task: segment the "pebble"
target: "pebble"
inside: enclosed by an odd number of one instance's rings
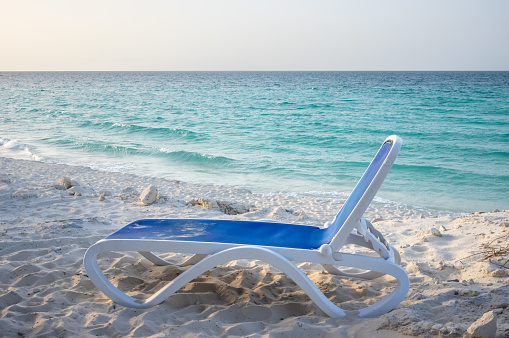
[[[434,268],[437,270],[443,270],[445,266],[445,262],[443,261],[439,261],[438,263],[434,265]]]
[[[442,236],[441,232],[437,229],[435,228],[431,228],[430,232],[431,236],[433,236],[442,237]]]
[[[60,247],[52,246],[51,249],[52,251],[57,252],[61,250],[61,248]]]
[[[471,325],[467,330],[468,333],[475,337],[479,337],[484,338],[493,337],[496,335],[497,327],[497,317],[495,311],[489,311]]]
[[[250,211],[250,206],[239,203],[224,201],[216,201],[217,204],[220,211],[226,214],[231,215],[236,215],[246,213]],[[292,211],[291,213],[300,218],[304,218],[306,217],[303,211]]]
[[[142,192],[139,198],[139,201],[144,205],[150,205],[154,203],[159,197],[158,190],[152,185],[150,185]]]
[[[72,187],[72,184],[70,179],[66,177],[62,176],[61,176],[59,180],[59,184],[65,187],[65,189],[68,189]]]
[[[508,275],[508,270],[506,269],[500,269],[488,270],[484,269],[483,272],[488,275],[492,277],[504,277]]]
[[[214,210],[219,210],[225,214],[232,215],[236,215],[246,213],[251,210],[251,206],[240,203],[232,202],[229,201],[211,200],[200,198],[194,199],[186,203],[188,205],[201,207],[205,209]],[[295,211],[287,209],[279,208],[275,208],[269,215],[269,217],[275,216],[282,217],[287,217],[289,213],[301,218],[306,218],[304,212],[300,211]]]

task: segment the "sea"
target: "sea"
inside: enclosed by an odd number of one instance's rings
[[[0,156],[28,160],[90,167],[99,170],[131,173],[203,184],[217,184],[249,189],[257,193],[315,196],[319,198],[344,200],[353,188],[386,137],[395,134],[403,138],[403,146],[393,167],[374,201],[391,208],[423,210],[432,213],[463,213],[509,209],[509,72],[0,72]]]

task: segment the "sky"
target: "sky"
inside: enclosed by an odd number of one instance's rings
[[[349,1],[337,0],[136,0],[0,0],[0,71],[294,71],[453,70],[509,70],[509,0],[353,0]]]

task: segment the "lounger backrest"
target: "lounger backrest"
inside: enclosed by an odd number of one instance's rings
[[[398,136],[394,135],[387,138],[383,144],[356,186],[330,226],[326,230],[325,242],[328,242],[332,249],[336,252],[345,242],[347,237],[351,233],[378,191],[394,162],[401,147],[402,141]]]

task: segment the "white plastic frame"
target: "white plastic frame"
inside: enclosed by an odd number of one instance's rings
[[[391,293],[372,305],[358,311],[351,311],[351,313],[360,317],[376,317],[393,309],[405,298],[409,290],[409,277],[400,265],[400,255],[362,215],[373,198],[393,163],[401,144],[401,139],[395,135],[385,140],[393,143],[386,160],[359,202],[331,242],[323,245],[318,249],[300,249],[277,247],[245,245],[225,243],[168,240],[104,239],[97,242],[88,249],[84,258],[84,266],[92,282],[108,297],[117,303],[126,307],[143,309],[158,305],[186,284],[209,269],[233,260],[244,259],[260,260],[273,265],[293,279],[296,284],[303,289],[321,310],[331,317],[338,318],[346,316],[347,312],[331,302],[316,286],[293,262],[307,262],[320,264],[331,273],[355,278],[371,279],[387,274],[394,277],[398,284]],[[157,252],[190,253],[195,254],[180,266],[193,265],[144,302],[129,296],[118,289],[108,280],[99,267],[96,258],[97,254],[110,251],[136,251],[156,265],[166,265],[173,264],[152,253]],[[338,250],[345,244],[354,244],[376,251],[381,257],[372,257],[356,254],[343,253]],[[337,266],[366,270],[358,273],[349,273],[341,271]]]

